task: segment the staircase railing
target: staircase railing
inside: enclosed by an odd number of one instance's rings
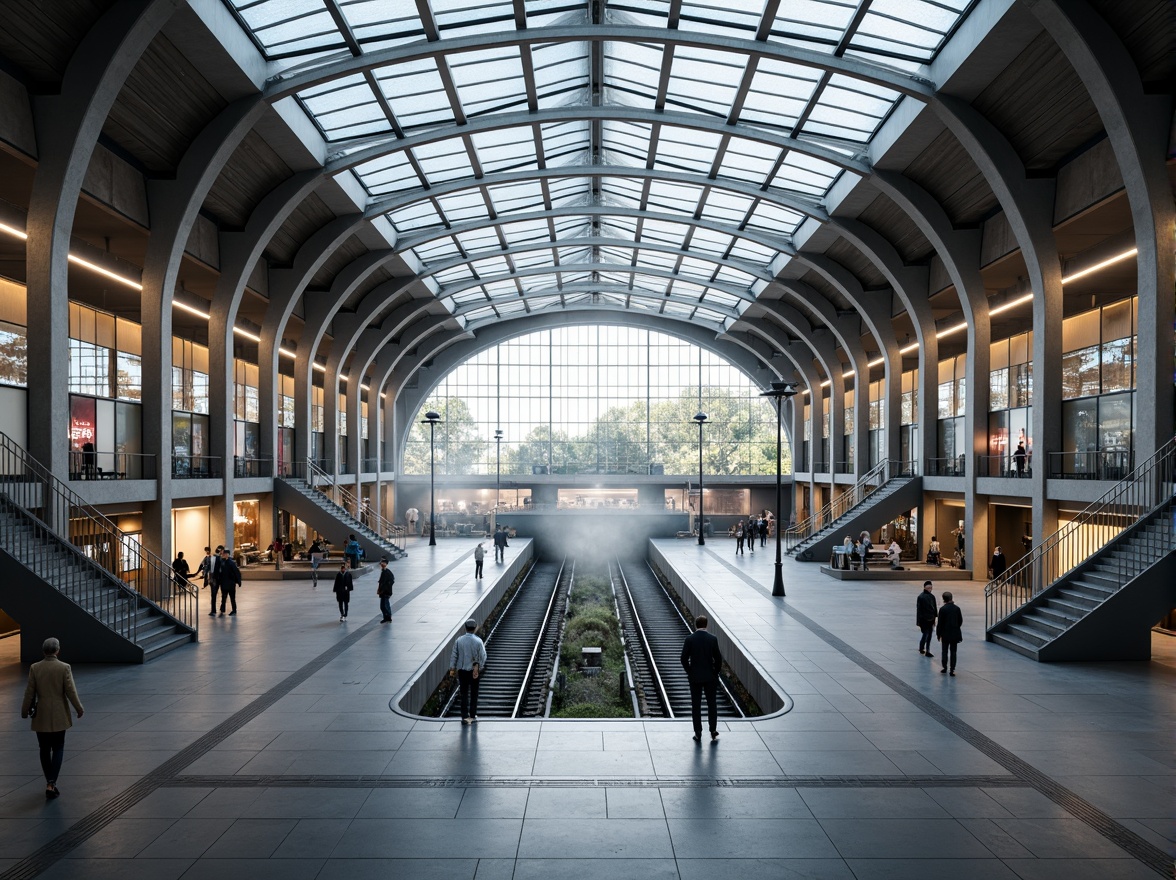
[[[0,521],[0,543],[15,556],[33,562],[40,575],[54,569],[53,586],[96,616],[104,624],[130,641],[138,641],[137,601],[143,599],[194,632],[198,627],[199,596],[196,584],[175,574],[171,565],[142,546],[137,535],[128,534],[93,507],[7,435],[0,433],[0,496],[27,515],[27,519],[17,518]],[[50,556],[60,540],[78,556],[78,565],[52,566]],[[94,576],[90,565],[102,569],[120,585],[116,589]]]
[[[986,629],[991,630],[1118,538],[1125,530],[1164,507],[1172,504],[1176,487],[1176,439],[1173,439],[1067,524],[986,586]],[[1132,556],[1116,562],[1106,560],[1116,568],[1109,572],[1123,582],[1176,548],[1176,536],[1170,527],[1160,537],[1132,541]]]
[[[797,546],[865,500],[894,477],[917,475],[916,463],[884,460],[874,466],[854,485],[809,517],[786,530],[783,537],[786,551],[790,552]]]
[[[307,460],[302,468],[296,466],[293,470],[296,476],[304,478],[308,486],[320,495],[325,503],[335,511],[356,520],[363,526],[375,532],[402,553],[406,552],[406,529],[388,521],[374,511],[369,510],[364,512],[355,494],[339,483],[336,477],[320,467],[311,460]],[[332,491],[338,492],[339,498],[337,502],[323,486],[329,486]]]

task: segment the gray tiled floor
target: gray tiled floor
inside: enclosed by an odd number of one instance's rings
[[[661,548],[723,628],[795,704],[787,715],[724,724],[721,741],[696,747],[682,721],[483,722],[473,728],[407,716],[388,706],[476,604],[480,591],[467,558],[475,542],[458,539],[417,547],[397,565],[398,606],[391,626],[375,626],[255,717],[240,724],[139,800],[113,801],[147,774],[377,616],[376,599],[357,598],[349,622],[340,625],[327,595],[299,582],[247,585],[237,618],[207,619],[199,644],[144,667],[75,667],[87,714],[69,734],[60,800],[44,802],[33,737],[13,712],[0,719],[0,873],[101,810],[105,818],[38,876],[73,880],[203,878],[524,880],[557,876],[694,880],[872,880],[949,875],[955,880],[1140,880],[1157,874],[1054,802],[916,704],[924,697],[1156,846],[1175,853],[1176,754],[1172,748],[1176,643],[1155,635],[1152,663],[1038,665],[983,641],[981,584],[951,583],[966,618],[957,678],[917,654],[911,585],[819,580],[814,567],[786,561],[787,607],[828,631],[824,637],[764,593],[772,578],[772,552],[732,558],[726,543],[659,542]],[[19,702],[24,676],[11,640],[0,643],[0,684],[10,707]],[[837,649],[840,638],[870,662]],[[406,600],[410,591],[457,564]]]

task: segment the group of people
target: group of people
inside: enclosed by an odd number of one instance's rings
[[[874,546],[869,530],[863,530],[856,539],[849,535],[845,536],[842,544],[841,563],[844,569],[857,568],[860,564],[861,570],[868,571],[869,555]],[[886,559],[892,570],[902,570],[901,559],[902,550],[896,539],[892,539],[886,550]]]
[[[332,591],[336,599],[340,615],[339,621],[344,622],[348,619],[351,594],[354,590],[354,577],[348,561],[343,561],[335,575]],[[376,593],[379,600],[381,615],[381,623],[388,623],[392,620],[391,601],[395,579],[394,574],[389,568],[389,559],[382,556],[379,562],[380,570]]]
[[[505,563],[505,555],[508,545],[508,533],[505,527],[497,526],[493,536],[493,542],[495,558],[495,563]],[[484,542],[479,542],[474,551],[475,573],[475,580],[483,579],[485,551]]]
[[[753,553],[756,541],[758,537],[761,548],[765,546],[771,529],[770,520],[761,514],[759,517],[751,516],[746,523],[740,519],[734,527],[733,533],[737,543],[736,548],[736,554],[743,554],[745,545]]]
[[[932,633],[941,644],[942,654],[942,664],[941,673],[955,676],[958,644],[962,641],[962,631],[963,619],[961,609],[954,603],[952,592],[946,591],[942,594],[943,606],[938,607],[934,593],[932,582],[929,580],[924,582],[922,591],[917,598],[916,609],[916,622],[921,634],[919,644],[919,653],[929,658],[934,656],[931,643]]]
[[[204,556],[195,573],[191,573],[183,552],[179,552],[172,566],[178,583],[182,578],[186,583],[190,577],[202,579],[203,586],[211,590],[211,599],[209,616],[217,616],[217,597],[220,593],[219,616],[224,616],[227,608],[231,608],[230,615],[237,615],[236,591],[242,582],[240,568],[232,557],[231,550],[219,544],[214,551],[209,547],[204,547]]]

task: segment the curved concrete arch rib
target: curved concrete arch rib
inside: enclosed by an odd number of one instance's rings
[[[401,449],[411,427],[411,418],[445,376],[466,361],[492,346],[534,332],[586,323],[620,326],[634,326],[686,340],[730,362],[758,384],[763,384],[754,374],[765,369],[776,372],[768,350],[757,352],[724,340],[696,325],[688,322],[651,316],[614,313],[593,315],[591,322],[569,321],[561,315],[533,315],[497,322],[481,330],[475,335],[447,348],[442,355],[436,357],[429,369],[431,382],[418,382],[410,395],[404,395],[402,381],[389,385],[391,369],[382,379],[377,372],[372,387],[386,388],[387,397],[395,404],[399,423],[404,426],[397,448]],[[412,371],[396,377],[404,380],[411,379]]]
[[[759,303],[750,310],[767,318],[768,322],[751,320],[746,321],[748,333],[761,337],[770,345],[781,351],[793,340],[788,340],[782,344],[777,334],[771,327],[776,326],[792,336],[811,351],[812,359],[818,363],[835,388],[838,383],[844,384],[841,365],[835,354],[835,347],[825,328],[815,326],[799,311],[778,301]]]
[[[933,87],[928,81],[885,66],[849,57],[807,49],[794,45],[742,39],[721,34],[613,23],[603,25],[586,23],[486,33],[445,39],[429,43],[416,42],[387,48],[322,64],[317,67],[272,77],[267,86],[267,97],[272,101],[297,94],[301,90],[383,67],[454,55],[527,45],[573,42],[620,42],[696,48],[717,52],[723,51],[764,60],[782,61],[869,82],[914,98],[928,100],[933,94]]]
[[[1137,65],[1125,46],[1090,3],[1079,0],[1030,0],[1027,5],[1064,53],[1084,85],[1099,114],[1118,163],[1131,210],[1136,241],[1140,327],[1152,322],[1157,327],[1172,326],[1174,309],[1171,293],[1176,272],[1176,253],[1172,246],[1176,215],[1166,163],[1172,113],[1172,95],[1145,93]],[[1139,399],[1154,401],[1154,406],[1146,408],[1134,432],[1137,460],[1143,460],[1172,435],[1173,386],[1161,370],[1141,371],[1138,381]],[[1173,340],[1171,334],[1139,334],[1139,358],[1142,363],[1165,364],[1173,362]]]
[[[68,325],[67,295],[68,253],[79,198],[93,152],[113,104],[134,67],[180,4],[179,0],[132,0],[111,6],[82,38],[65,69],[58,94],[34,96],[31,100],[38,152],[27,217],[26,280],[28,295],[28,338],[41,341],[28,349],[28,371],[51,388],[68,387],[68,351],[61,328]],[[54,404],[54,395],[33,395],[28,398],[30,451],[58,475],[67,473],[66,446],[58,440],[68,435],[67,412]]]

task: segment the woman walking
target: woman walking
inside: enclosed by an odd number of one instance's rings
[[[345,621],[348,615],[348,609],[351,593],[353,589],[353,578],[346,562],[344,562],[335,576],[333,590],[338,603],[340,614],[340,622]]]
[[[45,799],[57,798],[60,793],[56,784],[62,765],[66,730],[72,726],[70,707],[71,703],[79,719],[83,716],[84,710],[73,681],[71,667],[59,659],[60,643],[57,638],[48,638],[43,644],[44,659],[31,666],[21,711],[21,718],[32,718],[31,729],[36,732],[40,750],[40,760],[46,781]]]

